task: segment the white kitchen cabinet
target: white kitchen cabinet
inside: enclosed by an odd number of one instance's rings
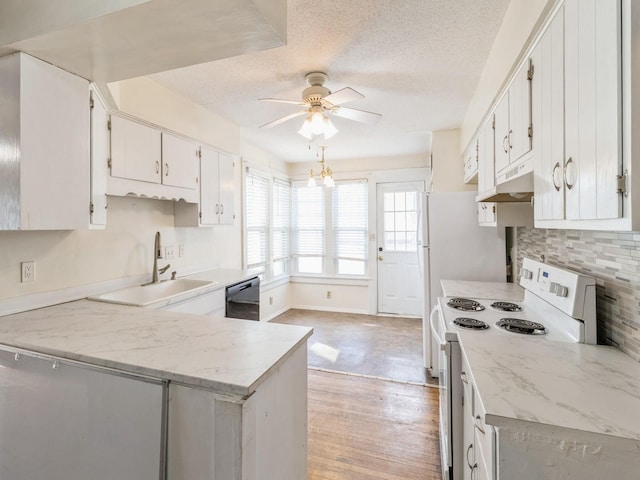
[[[618,218],[621,213],[621,198],[617,188],[617,177],[621,172],[621,31],[620,27],[621,19],[620,0],[566,0],[565,7],[565,154],[564,162],[565,214],[567,219],[595,219]]]
[[[226,225],[232,225],[235,219],[234,204],[234,156],[203,146],[200,149],[200,191],[199,203],[196,205],[180,202],[175,205],[175,227]]]
[[[193,189],[197,189],[199,173],[198,170],[198,148],[196,144],[192,142],[168,133],[162,132],[162,178],[161,183],[165,185]]]
[[[110,140],[108,124],[109,124],[109,115],[97,92],[93,88],[91,91],[91,114],[90,118],[91,122],[91,154],[90,213],[90,223],[92,228],[104,228],[106,224],[108,203],[107,196],[107,186],[109,151],[109,144]]]
[[[463,160],[464,162],[464,183],[476,183],[477,181],[479,161],[478,160],[478,138],[474,138],[470,143],[466,151],[465,151]]]
[[[0,146],[0,230],[66,230],[88,228],[90,220],[90,128],[89,83],[83,79],[23,53],[15,53],[0,58]]]
[[[532,147],[531,100],[531,83],[530,78],[533,74],[532,62],[524,62],[515,75],[508,89],[498,103],[495,109],[495,138],[494,142],[495,154],[495,171],[498,176],[506,169],[513,165],[525,155],[530,152]]]
[[[620,0],[615,0],[569,0],[559,11],[542,36],[532,55],[540,62],[540,76],[534,80],[534,93],[540,97],[534,108],[535,124],[540,123],[540,138],[536,138],[535,170],[534,183],[536,211],[536,225],[576,228],[571,221],[586,220],[616,219],[622,215],[622,196],[618,189],[618,176],[622,173],[621,119],[621,69]],[[547,220],[561,221],[548,225]]]
[[[493,121],[495,115],[491,114],[481,128],[478,134],[478,192],[481,193],[487,191],[495,186],[495,141]]]
[[[169,386],[167,480],[251,480],[274,479],[307,479],[306,465],[307,461],[307,349],[305,343],[299,347],[282,363],[276,367],[271,375],[247,398],[219,394],[206,390],[173,384]]]
[[[2,477],[17,480],[45,479],[52,480],[87,479],[103,480],[124,479],[159,479],[164,465],[164,409],[166,384],[158,380],[126,374],[30,352],[5,348],[0,351],[0,406],[0,421],[3,433],[0,437],[0,470]]]
[[[161,132],[149,126],[112,114],[110,127],[111,133],[111,145],[110,172],[112,176],[127,179],[155,183],[160,183],[162,178],[161,167],[162,158],[161,145]]]
[[[485,413],[471,374],[471,370],[465,356],[463,354],[461,379],[463,388],[463,447],[465,458],[463,458],[463,480],[494,480],[496,449],[496,435],[493,427],[484,423]]]
[[[534,223],[533,208],[529,202],[478,202],[478,222],[480,226],[493,227],[515,227],[519,226],[526,227],[533,227]]]

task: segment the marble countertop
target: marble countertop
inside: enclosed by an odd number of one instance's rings
[[[463,297],[479,299],[489,299],[518,302],[524,300],[524,289],[517,284],[512,283],[500,282],[468,281],[448,280],[441,280],[441,284],[443,291],[445,297]]]
[[[636,441],[640,440],[640,417],[637,413],[640,409],[640,363],[613,347],[560,342],[534,341],[517,337],[495,336],[490,339],[468,332],[461,331],[458,335],[463,354],[467,358],[476,387],[486,413],[486,423],[499,427],[522,428],[522,422],[529,422],[612,436]]]
[[[212,288],[213,290],[224,287],[258,276],[259,272],[255,270],[226,269],[218,268],[184,276],[179,278],[184,278],[202,280],[216,282],[216,285]]]
[[[0,345],[24,349],[132,373],[174,381],[231,395],[248,396],[312,334],[312,328],[252,321],[209,317],[154,310],[83,300],[0,317]]]

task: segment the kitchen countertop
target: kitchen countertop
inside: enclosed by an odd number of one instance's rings
[[[23,349],[132,373],[179,382],[196,387],[211,389],[221,393],[245,397],[249,395],[312,334],[312,328],[242,320],[208,317],[83,300],[72,302],[0,317],[0,345]],[[198,275],[215,275],[207,272]]]
[[[183,278],[209,281],[213,282],[217,282],[215,286],[212,287],[213,290],[227,286],[258,276],[259,272],[255,270],[223,269],[218,268],[184,276],[179,278]]]
[[[640,364],[614,347],[572,343],[541,341],[529,338],[495,336],[490,339],[467,332],[460,331],[458,335],[462,350],[469,363],[471,374],[486,413],[486,423],[499,427],[522,428],[522,421],[612,436],[640,442],[640,415],[635,414],[640,408]]]
[[[441,280],[441,284],[443,291],[445,297],[462,297],[478,299],[489,299],[518,302],[524,300],[524,289],[519,285],[514,283],[498,282],[472,281]]]

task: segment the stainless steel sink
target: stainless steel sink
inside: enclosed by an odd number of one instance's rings
[[[95,296],[89,297],[90,300],[127,305],[143,307],[147,307],[159,302],[167,301],[182,298],[188,298],[197,294],[201,291],[218,283],[203,280],[187,279],[177,279],[122,289]]]

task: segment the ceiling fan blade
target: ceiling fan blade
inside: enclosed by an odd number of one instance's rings
[[[260,101],[268,101],[273,102],[290,104],[299,105],[301,106],[306,105],[304,102],[298,101],[287,100],[271,98],[261,98],[257,100]]]
[[[374,125],[378,123],[383,116],[380,114],[344,107],[338,107],[334,109],[331,109],[331,113],[336,116],[345,118],[370,125]]]
[[[285,116],[265,124],[260,127],[261,128],[270,128],[285,122],[296,117],[307,114],[308,110],[305,109]]]
[[[349,102],[357,100],[364,98],[364,95],[363,95],[349,87],[347,87],[330,94],[322,99],[336,106]]]

